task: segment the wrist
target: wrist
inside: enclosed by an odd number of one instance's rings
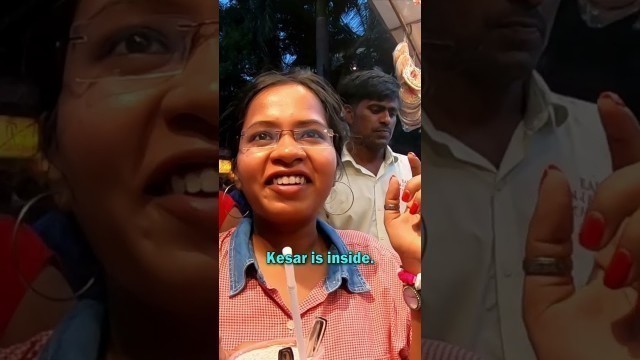
[[[410,273],[415,275],[416,274],[421,273],[421,269],[422,265],[420,260],[410,259],[412,260],[406,259],[402,259],[402,268],[406,271]]]

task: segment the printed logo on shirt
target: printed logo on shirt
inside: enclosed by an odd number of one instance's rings
[[[587,211],[588,207],[592,200],[599,182],[593,179],[587,179],[579,176],[579,181],[573,186],[572,191],[574,221],[574,228],[579,228]]]

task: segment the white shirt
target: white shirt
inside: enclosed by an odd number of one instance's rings
[[[429,120],[423,127],[422,158],[426,160],[425,178],[426,198],[424,211],[428,232],[428,243],[423,265],[423,290],[425,331],[423,337],[445,341],[468,349],[487,359],[527,360],[535,358],[523,324],[521,301],[523,286],[522,262],[529,223],[536,203],[539,183],[544,170],[550,163],[558,166],[569,179],[574,197],[574,225],[577,235],[587,206],[598,183],[611,173],[611,162],[606,139],[595,105],[551,93],[540,76],[535,73],[530,87],[526,115],[514,134],[499,169],[454,138],[435,129]],[[578,286],[584,284],[593,265],[592,255],[581,247],[574,239],[574,277]]]
[[[351,208],[345,212],[349,204],[343,209],[333,210],[326,206],[324,215],[327,222],[335,228],[343,230],[356,230],[367,233],[376,238],[382,243],[391,246],[384,224],[384,204],[386,192],[392,175],[396,176],[401,182],[401,192],[407,181],[411,179],[412,175],[407,156],[395,153],[388,146],[385,152],[385,158],[377,174],[374,174],[356,162],[345,146],[342,155],[342,161],[345,173],[340,180],[343,184],[336,185],[328,200],[334,196],[352,204]],[[401,211],[405,211],[407,205],[401,201]]]

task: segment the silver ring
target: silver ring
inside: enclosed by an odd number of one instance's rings
[[[526,275],[545,276],[562,276],[571,274],[572,270],[572,263],[571,259],[546,257],[534,257],[536,258],[526,259],[523,262],[523,269]]]
[[[400,209],[399,205],[389,204],[385,204],[384,206],[384,210],[391,210],[396,211]]]

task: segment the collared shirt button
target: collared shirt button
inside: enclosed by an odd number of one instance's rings
[[[292,331],[294,330],[294,324],[293,320],[289,320],[288,322],[287,320],[287,328]]]

